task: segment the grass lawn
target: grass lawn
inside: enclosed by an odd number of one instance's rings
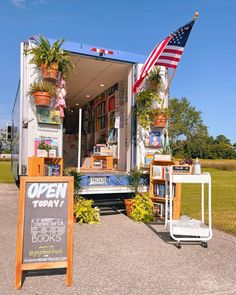
[[[214,228],[236,235],[236,171],[232,171],[216,169],[212,168],[205,168],[202,170],[210,173],[212,178],[212,218],[213,228]],[[189,216],[197,218],[201,218],[201,185],[188,184],[184,184],[182,187],[181,214],[185,214]]]
[[[0,161],[0,183],[13,183],[14,181],[14,180],[11,173],[11,161]]]

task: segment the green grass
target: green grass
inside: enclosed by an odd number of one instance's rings
[[[14,180],[11,173],[11,161],[0,161],[0,183],[13,183],[14,181]]]
[[[212,168],[205,168],[202,170],[210,173],[212,178],[212,218],[213,228],[215,228],[231,234],[236,235],[236,171],[232,171],[216,169]],[[185,184],[182,187],[181,214],[185,214],[189,216],[197,218],[201,218],[201,185]],[[207,191],[205,195],[207,198]]]

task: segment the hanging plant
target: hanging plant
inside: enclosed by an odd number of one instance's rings
[[[64,42],[64,39],[58,40],[51,45],[48,39],[42,36],[38,36],[38,38],[34,42],[35,46],[25,51],[26,54],[31,54],[32,56],[31,62],[41,69],[42,71],[43,78],[48,78],[57,79],[58,75],[58,71],[60,71],[65,79],[68,75],[69,71],[74,67],[73,63],[69,60],[68,55],[70,55],[61,48],[61,47]]]
[[[38,105],[49,106],[52,97],[55,97],[56,93],[56,89],[54,85],[51,83],[47,81],[40,81],[38,82],[34,82],[31,84],[30,85],[30,89],[28,93],[29,95],[33,95],[35,100],[35,105]]]
[[[153,119],[153,111],[154,111],[153,107],[155,103],[157,104],[161,104],[162,100],[157,94],[149,90],[144,90],[137,95],[136,106],[133,110],[134,115],[136,115],[138,123],[145,129],[148,129]]]
[[[163,85],[162,81],[162,77],[160,73],[160,68],[156,66],[155,65],[148,75],[147,79],[146,80],[146,84],[145,88],[151,91],[156,92],[160,92],[161,89]]]

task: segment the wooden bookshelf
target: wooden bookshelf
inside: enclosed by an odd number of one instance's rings
[[[95,167],[94,163],[96,160],[99,161],[105,161],[105,165],[104,169],[111,170],[113,169],[113,156],[97,155],[92,155],[91,158],[91,168],[94,169]],[[103,169],[103,167],[98,168],[101,169]]]
[[[164,208],[165,200],[165,193],[164,196],[162,191],[162,196],[155,194],[155,186],[157,185],[161,185],[165,187],[165,174],[163,170],[163,174],[158,176],[161,179],[153,178],[153,166],[159,166],[165,168],[163,167],[174,165],[174,161],[153,161],[150,165],[150,187],[149,196],[150,198],[153,202],[155,208],[158,204],[162,204],[163,208]],[[175,194],[173,200],[173,219],[177,219],[180,218],[181,192],[181,184],[177,183],[179,184],[175,184]]]
[[[60,165],[60,176],[64,175],[63,174],[63,158],[55,158],[39,157],[33,156],[35,157],[29,157],[28,160],[28,176],[45,176],[45,165],[56,164]]]

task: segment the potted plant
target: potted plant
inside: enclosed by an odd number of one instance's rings
[[[160,127],[165,128],[167,124],[167,120],[169,116],[169,110],[168,108],[164,108],[161,104],[161,107],[156,109],[152,110],[151,115],[150,115],[152,119],[151,125],[155,127]]]
[[[131,170],[128,174],[129,183],[132,187],[134,191],[134,196],[138,195],[138,189],[141,181],[142,175],[143,177],[143,172],[136,167],[133,169],[131,169]],[[132,208],[133,198],[127,198],[129,199],[125,199],[124,201],[126,209],[127,216],[131,216],[130,215]]]
[[[47,143],[42,139],[41,140],[41,141],[38,146],[37,152],[37,156],[40,157],[48,157],[49,150],[51,149],[51,145]]]
[[[137,117],[138,122],[146,131],[150,126],[159,127],[166,127],[167,123],[167,120],[169,116],[169,109],[163,106],[164,102],[162,98],[158,96],[158,94],[152,91],[148,90],[143,90],[143,91],[139,93],[137,97],[136,106],[134,110],[134,113]]]
[[[68,53],[64,51],[61,47],[65,39],[58,40],[51,45],[48,39],[40,35],[34,42],[35,46],[30,49],[26,51],[26,54],[32,54],[31,64],[32,62],[34,64],[42,70],[42,75],[44,79],[57,79],[58,75],[58,71],[62,71],[61,72],[64,78],[68,75],[69,71],[73,68],[73,64],[68,58]]]
[[[33,95],[35,100],[35,105],[48,106],[50,105],[51,98],[56,96],[56,87],[51,83],[47,81],[40,81],[38,82],[33,82],[30,86],[29,95]]]
[[[127,215],[132,219],[135,221],[147,223],[151,222],[155,220],[153,210],[154,208],[153,203],[149,197],[149,195],[141,192],[139,188],[143,185],[143,178],[142,180],[143,173],[141,170],[136,167],[130,171],[129,174],[129,180],[130,184],[133,188],[135,197],[132,199],[127,199],[125,200]]]
[[[147,223],[153,221],[154,221],[153,208],[153,204],[148,195],[147,194],[143,194],[139,189],[142,184],[142,180],[143,172],[139,169],[136,167],[130,171],[129,174],[129,181],[134,190],[134,196],[136,196],[132,199],[126,199],[125,202],[127,214],[127,216],[131,217],[134,221],[144,222]]]
[[[147,79],[146,80],[146,89],[147,89],[153,92],[160,92],[161,88],[163,84],[162,82],[162,78],[160,72],[160,68],[155,66],[154,67],[148,75]]]
[[[136,105],[134,111],[133,111],[137,118],[138,123],[145,129],[149,128],[152,121],[153,105],[156,103],[161,103],[160,99],[157,94],[149,90],[142,90],[137,96]]]

